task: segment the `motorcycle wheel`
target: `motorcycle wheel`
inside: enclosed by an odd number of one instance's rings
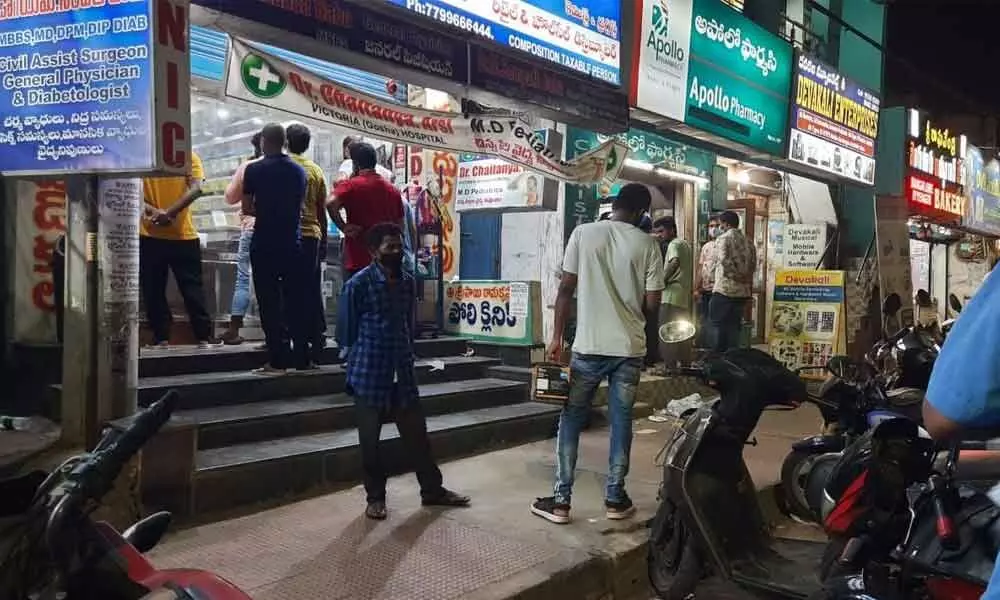
[[[668,502],[662,501],[650,526],[650,536],[647,552],[647,575],[651,586],[660,600],[685,600],[691,596],[704,573],[703,564],[700,554],[689,540],[682,543],[680,560],[675,563],[676,555],[676,546],[669,544],[671,536],[682,534],[676,529],[683,526],[676,522],[672,528],[667,521],[677,517],[677,513],[671,509]],[[671,568],[670,564],[676,564],[676,568]]]
[[[665,581],[661,580],[653,583],[652,572],[649,577],[659,600],[688,600],[693,597],[695,591],[704,574],[703,565],[700,555],[691,543],[687,543],[683,549],[683,553],[676,572]],[[654,568],[650,564],[650,569]]]
[[[810,508],[806,496],[806,486],[813,463],[818,455],[793,449],[784,459],[781,470],[782,508],[788,515],[806,522],[815,522],[817,517]]]

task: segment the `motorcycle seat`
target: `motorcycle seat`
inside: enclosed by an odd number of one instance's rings
[[[902,387],[893,389],[887,391],[886,395],[890,403],[894,406],[909,406],[922,403],[924,399],[925,393],[922,389],[911,387]]]

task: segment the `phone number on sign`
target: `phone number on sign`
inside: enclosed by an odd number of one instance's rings
[[[490,25],[479,22],[440,6],[420,0],[406,0],[406,8],[418,14],[446,24],[475,34],[481,37],[493,40],[494,36]]]

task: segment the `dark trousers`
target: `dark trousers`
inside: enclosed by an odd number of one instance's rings
[[[305,367],[308,363],[308,349],[303,320],[305,299],[302,293],[301,274],[301,253],[296,251],[279,251],[269,248],[251,247],[252,274],[259,314],[269,355],[269,364],[275,368]],[[288,342],[289,335],[293,345],[290,350]]]
[[[302,242],[302,263],[303,267],[302,290],[304,309],[303,316],[306,340],[309,346],[309,354],[311,360],[318,363],[325,345],[324,337],[326,326],[324,314],[325,310],[323,301],[320,262],[320,239],[303,237]]]
[[[713,294],[709,306],[709,318],[711,322],[713,338],[712,349],[716,352],[724,352],[730,349],[738,347],[746,298],[733,298],[719,294]]]
[[[386,494],[387,470],[382,460],[380,450],[380,434],[383,423],[395,422],[405,452],[416,475],[424,498],[433,497],[440,494],[442,489],[442,475],[431,453],[425,418],[419,402],[413,402],[402,406],[386,405],[371,405],[361,400],[356,400],[356,416],[364,474],[364,484],[368,502],[384,502]]]
[[[659,336],[658,332],[660,323],[658,314],[654,316],[646,315],[645,332],[646,349],[645,364],[644,366],[649,367],[658,363],[661,359],[659,347]]]
[[[194,335],[198,341],[208,341],[212,336],[212,323],[205,306],[202,271],[200,240],[169,240],[140,236],[140,285],[148,321],[156,343],[169,341],[172,317],[166,295],[168,271],[172,271],[187,312]]]
[[[699,331],[697,336],[696,343],[699,348],[710,348],[714,337],[712,333],[712,326],[709,317],[709,308],[712,295],[712,291],[702,291],[699,296],[696,307]]]

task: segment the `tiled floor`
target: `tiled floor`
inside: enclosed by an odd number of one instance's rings
[[[640,509],[635,519],[622,522],[606,521],[603,512],[603,482],[607,467],[607,433],[599,430],[586,433],[581,442],[578,477],[574,497],[574,524],[555,526],[530,514],[527,506],[535,497],[549,494],[554,464],[552,440],[449,463],[443,467],[447,485],[474,496],[472,508],[447,510],[421,509],[413,476],[399,477],[389,483],[390,519],[378,524],[363,518],[363,493],[359,488],[303,501],[252,515],[183,531],[169,538],[153,552],[152,558],[159,567],[199,567],[217,572],[261,600],[309,599],[354,600],[481,600],[513,597],[519,592],[585,564],[602,555],[624,556],[641,545],[645,535],[642,523],[653,515],[660,472],[653,459],[666,439],[671,425],[637,420],[628,489]],[[758,485],[774,482],[791,437],[814,432],[815,416],[803,411],[796,414],[767,414],[757,435],[760,445],[747,448],[748,463]]]

